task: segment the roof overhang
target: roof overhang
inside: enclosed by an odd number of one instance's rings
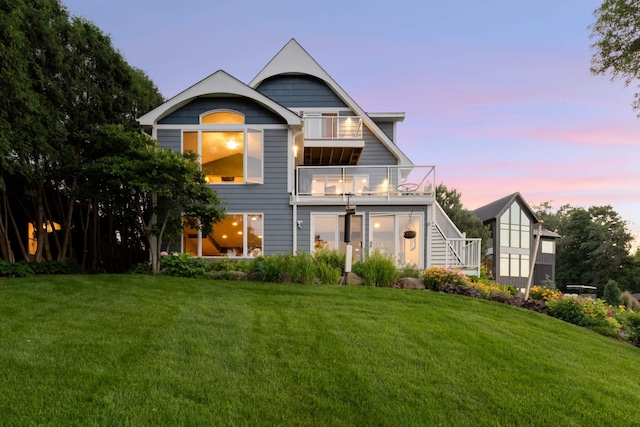
[[[185,90],[151,111],[140,117],[138,121],[142,127],[151,126],[155,125],[158,121],[187,104],[196,98],[213,95],[218,96],[237,96],[251,99],[280,116],[291,126],[301,126],[301,119],[298,115],[267,97],[221,70],[220,70]]]

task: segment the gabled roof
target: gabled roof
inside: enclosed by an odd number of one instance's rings
[[[529,215],[533,220],[534,223],[539,222],[537,217],[530,207],[518,192],[512,194],[476,209],[474,213],[485,223],[491,220],[499,218],[511,205],[514,201],[518,201],[520,205]]]
[[[304,74],[316,77],[324,82],[341,98],[344,103],[363,119],[364,122],[374,135],[380,139],[385,146],[392,152],[402,165],[410,165],[414,164],[407,157],[363,110],[301,46],[293,37],[271,60],[248,85],[255,89],[266,79],[277,75],[286,74]]]
[[[229,95],[247,97],[257,102],[285,119],[289,125],[301,125],[301,118],[296,114],[221,70],[216,71],[216,72],[190,87],[139,118],[138,121],[142,126],[151,126],[157,123],[157,121],[190,102],[194,99],[203,96],[211,94],[220,95]]]

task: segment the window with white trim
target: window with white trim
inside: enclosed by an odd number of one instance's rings
[[[377,251],[392,258],[397,266],[414,265],[421,268],[423,265],[423,247],[424,243],[423,239],[424,231],[422,227],[424,220],[422,213],[412,214],[394,214],[372,213],[370,216],[370,251]],[[405,237],[405,231],[414,231],[415,235],[411,238]]]
[[[319,249],[323,249],[338,250],[344,254],[346,251],[346,245],[344,241],[345,221],[346,214],[312,214],[312,225],[311,230],[313,237],[312,248],[312,252]],[[351,215],[351,234],[352,258],[354,262],[362,259],[363,235],[363,219],[362,215]]]
[[[213,184],[232,184],[263,183],[263,132],[258,129],[253,129],[244,125],[244,115],[236,112],[223,110],[201,114],[200,123],[203,130],[187,130],[182,133],[182,152],[191,151],[197,153],[206,181]]]
[[[193,256],[212,257],[254,257],[262,255],[263,249],[263,231],[264,225],[263,214],[257,213],[237,213],[228,214],[226,218],[213,225],[213,234],[204,236],[199,229],[184,225],[183,238],[183,252]]]

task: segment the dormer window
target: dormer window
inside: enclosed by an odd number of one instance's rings
[[[263,183],[263,131],[245,126],[245,116],[234,111],[219,110],[203,113],[200,117],[200,129],[184,131],[182,135],[182,150],[198,153],[203,172],[207,181],[212,184],[230,184]]]

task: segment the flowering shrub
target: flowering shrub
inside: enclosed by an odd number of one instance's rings
[[[512,295],[511,291],[508,286],[501,285],[489,282],[481,281],[476,282],[470,282],[469,286],[476,290],[483,298],[487,299],[495,295],[510,296]]]
[[[422,276],[422,279],[427,289],[439,290],[442,285],[460,285],[469,287],[471,284],[471,280],[460,271],[448,269],[441,267],[430,267],[425,270]]]
[[[614,316],[614,308],[601,299],[593,299],[588,297],[556,296],[546,301],[550,311],[550,315],[576,325],[588,327],[595,327],[618,330],[621,326]]]
[[[556,290],[551,289],[545,286],[534,286],[530,288],[529,297],[536,300],[548,300],[560,296],[562,293]]]

